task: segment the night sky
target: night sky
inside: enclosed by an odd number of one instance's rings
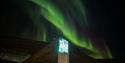
[[[105,39],[107,45],[111,51],[113,56],[113,57],[117,58],[121,58],[125,56],[125,51],[124,41],[125,43],[124,36],[124,20],[122,3],[120,1],[110,0],[84,0],[83,3],[85,3],[86,9],[87,10],[86,12],[88,23],[90,27],[94,32],[97,35]],[[0,27],[1,31],[0,32],[0,36],[13,36],[26,38],[31,39],[42,40],[44,39],[44,36],[39,38],[39,34],[40,35],[44,34],[44,31],[38,29],[42,29],[46,28],[45,32],[46,31],[52,31],[51,29],[53,29],[50,27],[55,27],[50,24],[51,23],[46,22],[47,20],[42,17],[36,18],[34,16],[39,16],[39,12],[38,14],[36,13],[41,11],[37,10],[40,8],[38,8],[33,7],[36,9],[35,10],[28,12],[24,10],[22,10],[24,9],[17,4],[18,3],[20,2],[12,1],[3,1],[5,2],[0,2],[1,4],[1,11],[2,9],[0,16],[1,14],[0,21]],[[32,22],[33,18],[35,18],[35,20],[40,19],[41,19],[42,22]],[[34,12],[34,15],[33,13],[31,17],[30,15],[30,12]],[[38,28],[40,27],[39,26],[37,27],[34,25],[39,25],[43,27]],[[29,3],[29,5],[33,6],[35,5]],[[30,11],[32,8],[28,7]],[[38,24],[33,24],[35,23],[40,23]],[[48,33],[47,35],[52,35]],[[46,26],[45,28],[44,26],[45,24]],[[24,5],[26,4],[24,3],[23,3]],[[27,8],[27,7],[25,8],[23,8],[25,9]],[[56,31],[54,31],[54,32],[58,32]],[[36,30],[38,31],[33,31]],[[41,39],[42,37],[43,39]]]
[[[93,0],[87,0],[87,8],[89,12],[88,11],[89,20],[90,18],[89,22],[92,26],[90,27],[93,27],[100,36],[104,37],[107,42],[106,42],[109,47],[113,53],[112,54],[117,58],[119,58],[120,56],[120,58],[125,56],[124,45],[125,40],[124,39],[124,27],[125,21],[124,23],[123,8],[122,4],[123,5],[121,2],[123,1],[109,0],[97,0],[91,1]]]

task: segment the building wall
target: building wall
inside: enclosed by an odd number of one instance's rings
[[[58,56],[58,63],[69,63],[69,54],[61,53],[59,53]]]

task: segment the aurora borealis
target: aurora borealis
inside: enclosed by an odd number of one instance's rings
[[[85,14],[85,9],[82,3],[81,4],[81,0],[73,0],[75,1],[68,0],[70,1],[64,0],[60,1],[59,4],[63,4],[64,6],[64,7],[60,5],[58,7],[56,3],[58,2],[57,0],[55,4],[54,1],[48,0],[32,0],[32,2],[33,2],[40,6],[41,10],[41,16],[45,17],[50,23],[54,25],[57,29],[61,31],[62,35],[63,35],[71,42],[76,45],[85,49],[93,52],[95,54],[89,53],[85,53],[92,57],[97,59],[106,58],[111,58],[110,52],[109,52],[108,48],[103,47],[106,49],[105,52],[101,50],[101,51],[95,46],[99,46],[95,44],[92,44],[95,42],[92,42],[91,38],[85,36],[87,35],[82,33],[81,35],[76,26],[76,23],[80,25],[79,26],[84,28],[88,26],[87,20]],[[104,46],[106,46],[105,44]],[[103,54],[104,52],[104,56]],[[67,8],[64,8],[65,7]]]
[[[104,39],[93,34],[89,23],[87,19],[86,12],[86,11],[89,12],[86,8],[87,6],[83,4],[87,3],[83,1],[85,0],[13,0],[17,2],[15,4],[23,11],[22,14],[24,13],[25,16],[22,17],[26,17],[24,18],[21,17],[23,16],[19,16],[21,18],[13,17],[14,20],[16,18],[17,20],[15,26],[13,26],[11,25],[11,29],[10,27],[9,31],[12,31],[7,34],[12,33],[9,35],[14,35],[18,37],[21,37],[40,41],[51,42],[51,39],[56,38],[50,35],[57,35],[64,36],[68,41],[81,48],[83,48],[83,50],[85,53],[87,55],[96,59],[111,58],[112,58],[111,53],[108,48],[106,44],[105,45],[105,40],[102,40]],[[27,18],[31,20],[26,20],[24,19]],[[17,23],[18,19],[19,21],[21,22]],[[12,25],[13,21],[10,21]],[[20,26],[16,26],[19,24],[20,24]],[[15,10],[11,10],[14,11],[15,13]],[[5,29],[8,28],[7,26]],[[9,27],[10,25],[10,24],[8,25]],[[10,13],[12,14],[11,11]],[[20,18],[21,20],[19,20]],[[22,24],[22,28],[21,26]],[[14,28],[14,32],[13,30]],[[15,31],[16,29],[16,33]]]

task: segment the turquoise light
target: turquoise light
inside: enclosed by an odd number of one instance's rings
[[[68,49],[68,41],[64,39],[60,38],[62,39],[59,39],[59,53],[68,53],[69,52]]]

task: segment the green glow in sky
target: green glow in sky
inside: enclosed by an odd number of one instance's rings
[[[76,45],[83,48],[94,52],[95,53],[97,54],[88,54],[92,57],[97,58],[103,58],[103,56],[99,50],[94,47],[90,40],[85,38],[84,36],[80,37],[78,35],[76,31],[77,31],[73,25],[71,23],[69,26],[69,23],[67,19],[65,19],[65,17],[62,11],[55,5],[48,0],[32,0],[32,1],[41,7],[41,15],[43,16],[51,23],[60,30],[65,37],[70,41]],[[74,5],[77,5],[76,3],[78,3],[78,5],[80,8],[78,8],[82,15],[85,16],[82,14],[84,14],[83,10],[85,9],[83,8],[81,2],[80,4],[80,0],[72,0],[74,1]],[[82,21],[86,21],[86,19],[81,19]]]
[[[74,27],[73,26],[73,25],[66,24],[68,23],[66,22],[65,18],[60,10],[55,6],[53,6],[55,5],[51,3],[47,0],[32,0],[36,3],[39,4],[42,8],[42,10],[41,11],[43,16],[54,25],[60,30],[61,30],[65,37],[66,37],[70,40],[75,44],[82,47],[89,49],[93,49],[92,48],[91,42],[90,44],[89,41],[86,41],[83,36],[83,38],[79,38]]]

